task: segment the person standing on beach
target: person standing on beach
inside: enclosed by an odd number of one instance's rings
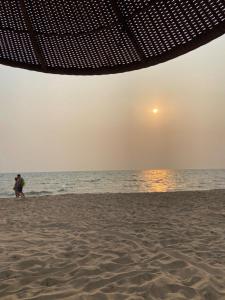
[[[25,184],[25,182],[23,178],[22,178],[20,174],[18,174],[17,177],[16,186],[17,184],[18,197],[25,197],[24,193],[23,192],[23,188]]]
[[[15,183],[13,189],[15,191],[15,195],[17,199],[19,196],[18,192],[18,188],[17,177],[15,177]]]

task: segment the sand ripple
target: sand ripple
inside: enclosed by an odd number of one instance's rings
[[[118,194],[49,196],[24,200],[6,199],[0,200],[0,299],[11,300],[20,299],[45,300],[49,299],[84,300],[141,300],[145,299],[154,300],[183,300],[187,299],[202,300],[225,300],[225,191],[207,191],[205,192],[188,192],[145,194]]]

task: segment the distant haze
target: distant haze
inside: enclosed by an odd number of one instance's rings
[[[225,168],[225,37],[222,37],[194,51],[165,63],[142,70],[119,74],[100,76],[69,76],[46,74],[0,66],[0,172],[49,171],[74,170],[85,170],[171,168],[175,169],[190,168]],[[158,113],[153,114],[153,108],[158,108]]]

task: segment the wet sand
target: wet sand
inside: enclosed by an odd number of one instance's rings
[[[91,194],[50,196],[25,199],[0,199],[0,299],[10,300],[19,299],[29,299],[44,300],[48,299],[85,300],[123,300],[159,299],[182,300],[186,299],[201,300],[210,300],[225,299],[225,190],[212,191],[140,194]]]

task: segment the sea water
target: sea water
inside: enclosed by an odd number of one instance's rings
[[[177,191],[200,190],[221,189],[225,189],[225,170],[210,170],[206,169],[204,170],[150,170],[128,171],[86,171],[64,172],[57,172],[23,173],[22,175],[26,182],[24,190],[27,196],[35,196],[61,194],[74,193],[115,193],[119,192],[123,193],[138,192],[158,192]],[[13,187],[16,174],[12,173],[0,173],[0,198],[10,197],[14,195]]]

